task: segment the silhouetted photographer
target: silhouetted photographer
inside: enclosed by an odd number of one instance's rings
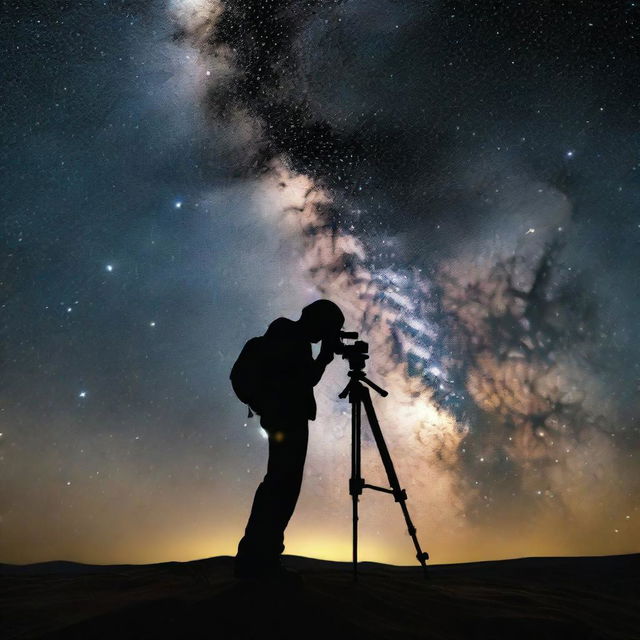
[[[338,306],[327,300],[319,300],[305,307],[297,321],[281,317],[272,322],[263,336],[253,338],[246,343],[231,372],[232,385],[239,398],[254,412],[260,416],[260,424],[268,434],[269,450],[267,472],[256,492],[244,536],[239,544],[235,562],[235,575],[239,578],[288,579],[288,572],[279,563],[284,547],[284,532],[294,510],[300,492],[308,440],[308,421],[316,418],[316,405],[313,388],[320,380],[327,365],[334,359],[334,352],[340,351],[340,330],[344,323],[344,316]],[[323,342],[317,358],[313,359],[311,343]]]

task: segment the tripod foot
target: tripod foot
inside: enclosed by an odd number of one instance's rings
[[[416,556],[421,565],[423,569],[423,575],[424,579],[428,579],[429,577],[428,566],[427,568],[426,562],[429,558],[428,552],[420,551]]]

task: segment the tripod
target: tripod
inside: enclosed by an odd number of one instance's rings
[[[350,366],[348,374],[350,381],[343,391],[338,396],[342,399],[348,396],[351,404],[352,447],[351,454],[351,477],[349,481],[349,492],[352,497],[353,521],[353,573],[354,581],[358,580],[358,507],[359,497],[365,488],[392,494],[396,502],[400,503],[409,534],[417,552],[416,556],[423,569],[424,577],[428,576],[426,562],[429,557],[428,553],[422,551],[416,535],[416,529],[411,520],[406,504],[407,497],[406,490],[401,488],[372,403],[370,391],[365,384],[383,397],[389,395],[386,391],[367,378],[364,371],[364,361],[367,356],[363,354],[349,354],[348,358]],[[362,404],[364,406],[368,421],[383,463],[388,479],[390,488],[379,487],[374,485],[366,484],[361,474],[361,418]]]

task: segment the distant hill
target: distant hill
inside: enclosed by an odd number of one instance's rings
[[[21,638],[142,639],[246,638],[401,639],[433,638],[444,639],[607,639],[632,640],[640,637],[640,555],[580,558],[531,558],[430,567],[430,578],[425,580],[419,567],[402,567],[362,562],[359,583],[353,583],[350,564],[290,556],[284,558],[287,565],[297,569],[304,580],[304,588],[296,591],[238,581],[232,578],[233,558],[223,557],[148,565],[91,565],[62,561],[23,565],[0,564],[0,636],[5,640]]]

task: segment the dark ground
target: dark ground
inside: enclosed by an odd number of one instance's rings
[[[625,640],[640,638],[640,555],[585,558],[533,558],[504,561],[432,566],[430,580],[423,580],[420,568],[363,563],[359,584],[353,584],[349,564],[287,556],[287,564],[298,569],[305,580],[305,588],[296,592],[241,583],[232,578],[232,558],[224,557],[149,565],[86,565],[69,562],[52,562],[22,566],[0,564],[0,634],[4,640],[16,638],[137,638],[327,638],[390,638],[489,639],[607,638]]]

